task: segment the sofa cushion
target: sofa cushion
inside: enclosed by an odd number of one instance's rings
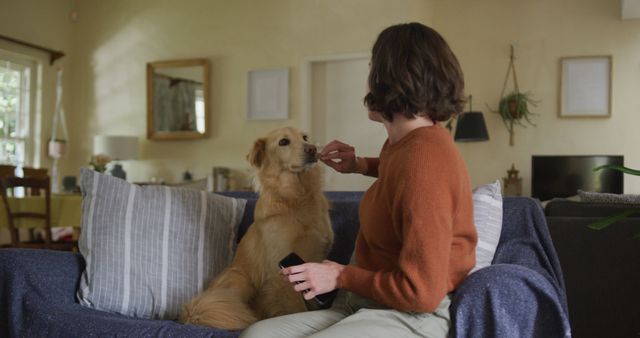
[[[502,228],[503,206],[500,181],[498,180],[493,183],[483,185],[473,189],[474,219],[478,235],[478,242],[476,248],[476,263],[473,269],[468,273],[472,273],[484,267],[491,265],[499,242]]]
[[[589,191],[578,190],[578,194],[582,202],[609,203],[623,204],[630,205],[635,205],[640,206],[640,195],[636,194],[624,194],[602,193],[597,192]]]
[[[230,263],[233,253],[237,228],[243,214],[245,201],[196,190],[158,186],[137,186],[115,177],[100,174],[84,168],[81,172],[80,185],[83,195],[82,230],[79,246],[86,263],[77,294],[81,304],[92,308],[136,317],[170,319],[177,318],[182,305],[202,290],[208,282]]]

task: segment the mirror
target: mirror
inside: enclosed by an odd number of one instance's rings
[[[209,101],[208,97],[209,91],[209,62],[205,59],[188,59],[186,60],[179,60],[159,61],[147,63],[147,138],[158,140],[173,140],[207,138],[209,133],[208,122]]]

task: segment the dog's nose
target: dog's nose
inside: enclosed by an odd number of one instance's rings
[[[305,154],[306,153],[312,156],[315,156],[317,151],[317,147],[314,145],[310,144],[305,144],[304,147]]]

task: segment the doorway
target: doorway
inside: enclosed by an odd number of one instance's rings
[[[309,127],[313,142],[323,145],[335,139],[351,145],[355,147],[357,156],[370,157],[377,157],[382,146],[387,137],[383,124],[368,120],[368,112],[363,102],[367,87],[369,55],[360,55],[340,57],[331,59],[310,61],[310,95],[309,106],[310,112]],[[358,174],[341,174],[324,165],[325,173],[325,191],[362,191],[367,189],[375,179]]]

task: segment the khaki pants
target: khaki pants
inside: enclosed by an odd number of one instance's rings
[[[387,308],[371,300],[341,289],[331,309],[306,312],[277,317],[257,322],[242,332],[241,338],[258,338],[315,337],[329,337],[333,338],[340,337],[376,337],[393,338],[414,337],[445,338],[449,330],[449,316],[450,294],[445,297],[434,313],[423,313],[403,312]]]

